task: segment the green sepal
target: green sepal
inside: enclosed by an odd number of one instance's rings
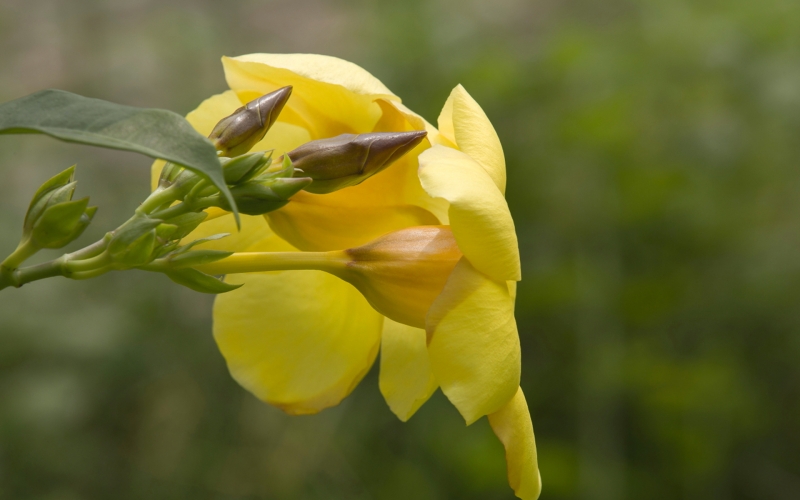
[[[233,254],[233,252],[214,250],[206,250],[202,249],[193,251],[179,252],[169,256],[166,258],[171,268],[178,268],[193,267],[217,261],[225,258]]]
[[[171,236],[172,239],[181,239],[188,235],[208,217],[208,214],[204,212],[194,212],[185,214],[169,219],[167,223],[177,226],[177,230]]]
[[[182,167],[171,162],[166,162],[161,172],[159,179],[159,186],[165,187],[171,184],[174,180],[177,175],[182,171]]]
[[[156,243],[156,231],[153,229],[142,235],[131,243],[125,250],[114,255],[113,258],[115,262],[127,268],[135,267],[144,265],[152,261]]]
[[[94,206],[91,211],[87,208],[89,197],[72,201],[66,201],[48,206],[33,225],[31,232],[31,241],[39,248],[58,249],[68,244],[79,236],[88,225],[96,210]]]
[[[226,182],[230,185],[238,184],[246,181],[254,177],[270,165],[272,151],[267,152],[256,152],[243,155],[231,159],[223,158],[220,159],[223,166],[223,172]]]
[[[171,253],[181,246],[179,241],[173,241],[158,248],[153,256],[157,259],[163,257]]]
[[[159,226],[163,221],[156,219],[152,219],[145,216],[140,216],[130,220],[115,230],[107,251],[116,261],[118,256],[124,254],[130,245],[144,235]],[[155,230],[153,234],[155,238]]]
[[[156,228],[156,235],[158,239],[165,242],[175,239],[174,236],[178,229],[177,225],[173,224],[161,223]]]
[[[263,181],[251,181],[231,187],[231,192],[241,213],[249,215],[261,215],[279,209],[288,203],[289,198],[313,182],[308,178],[276,178]],[[228,211],[230,209],[224,199],[220,199],[220,207]]]
[[[221,280],[191,268],[184,268],[176,270],[166,271],[165,274],[174,282],[201,293],[217,294],[232,291],[242,286],[242,284],[234,285],[228,284]]]
[[[211,241],[215,241],[226,237],[230,235],[230,233],[218,233],[213,235],[195,240],[192,241],[184,245],[177,250],[179,252],[185,252],[189,250],[195,246],[199,244]]]

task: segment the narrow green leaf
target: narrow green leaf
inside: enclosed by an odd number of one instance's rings
[[[214,250],[197,250],[195,251],[181,252],[167,258],[172,268],[179,269],[179,268],[192,267],[210,263],[223,259],[233,254],[233,252]]]
[[[182,269],[169,271],[164,273],[173,281],[196,291],[203,293],[215,294],[228,292],[236,289],[242,286],[241,284],[236,285],[232,285],[206,274],[191,268]]]
[[[165,110],[132,107],[81,96],[64,91],[51,89],[38,92],[0,105],[0,134],[16,134],[41,133],[64,141],[135,152],[181,165],[207,178],[220,190],[231,205],[238,224],[238,212],[224,179],[223,172],[214,147],[210,141],[194,130],[184,118],[175,113]]]

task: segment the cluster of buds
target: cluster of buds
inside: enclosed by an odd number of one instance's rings
[[[57,275],[80,279],[90,278],[109,271],[135,268],[165,273],[176,282],[202,292],[219,293],[236,288],[196,269],[230,256],[229,252],[192,249],[203,240],[187,242],[183,240],[208,217],[206,209],[214,207],[230,212],[235,209],[221,191],[205,178],[177,164],[167,163],[162,170],[157,188],[139,208],[133,217],[89,247],[63,256],[44,267],[40,266],[27,274],[17,269],[22,262],[40,249],[60,249],[80,236],[92,219],[97,207],[88,207],[88,198],[72,200],[75,187],[74,166],[47,181],[35,194],[24,223],[23,237],[19,247],[0,267],[0,287],[21,285],[34,279]],[[267,135],[291,95],[292,87],[284,87],[253,100],[218,122],[208,137],[217,150],[224,179],[239,213],[247,215],[262,215],[284,207],[300,191],[316,194],[325,194],[358,184],[383,170],[419,144],[426,135],[426,131],[350,134],[310,141],[284,154],[274,163],[271,151],[249,151]]]

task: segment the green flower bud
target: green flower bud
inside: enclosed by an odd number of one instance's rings
[[[215,146],[222,156],[233,157],[246,153],[257,143],[262,140],[269,128],[273,125],[292,92],[292,86],[287,86],[253,100],[235,111],[229,116],[218,122],[208,137]]]
[[[156,235],[159,240],[163,242],[167,242],[172,240],[174,235],[178,230],[178,226],[173,224],[167,224],[163,223],[156,227]]]
[[[261,215],[275,210],[285,205],[293,195],[305,188],[313,181],[309,178],[285,178],[281,177],[262,181],[251,181],[231,187],[231,193],[240,212],[247,215]],[[219,207],[229,211],[231,210],[224,198],[221,198]]]
[[[48,180],[38,189],[32,199],[23,224],[23,234],[29,234],[34,224],[42,214],[48,206],[56,202],[67,201],[71,198],[75,186],[74,179],[75,166],[72,166]],[[65,198],[60,194],[57,200],[51,202],[51,198],[56,191],[63,192],[68,191],[70,195]],[[64,190],[63,187],[72,185],[72,190]]]
[[[89,197],[78,200],[61,202],[49,205],[38,218],[31,229],[31,241],[39,248],[58,249],[65,246],[80,236],[89,224],[96,212],[97,207],[87,207]]]
[[[113,232],[113,235],[107,250],[112,259],[117,260],[121,259],[121,256],[126,253],[133,243],[139,239],[144,235],[153,231],[155,237],[155,229],[164,221],[143,216],[139,216],[128,221]]]
[[[153,259],[156,245],[156,229],[151,229],[134,240],[121,251],[112,255],[112,259],[117,264],[127,268],[135,267],[147,264]]]
[[[302,170],[304,175],[311,178],[314,182],[304,189],[309,192],[319,194],[330,193],[346,187],[356,185],[386,168],[396,160],[419,144],[427,134],[424,130],[411,132],[352,134],[343,134],[333,138],[311,141],[288,153],[296,169]]]
[[[239,156],[232,159],[222,158],[220,160],[223,165],[223,172],[226,183],[232,185],[244,182],[254,177],[271,164],[271,150],[267,156],[264,152],[257,152]]]

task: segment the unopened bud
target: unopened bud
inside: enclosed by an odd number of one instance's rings
[[[34,224],[43,213],[47,207],[56,203],[70,200],[75,187],[74,176],[75,165],[58,174],[42,184],[33,197],[30,204],[24,221],[23,228],[24,234],[29,234]],[[51,198],[56,194],[58,194],[55,200]]]
[[[310,178],[276,178],[263,181],[250,181],[234,186],[230,190],[240,213],[248,215],[261,215],[279,209],[287,203],[292,196],[307,186],[312,182]],[[230,211],[230,207],[224,198],[220,198],[220,208]]]
[[[58,249],[65,246],[80,236],[91,221],[98,207],[87,207],[89,199],[84,198],[79,200],[61,202],[49,205],[33,225],[31,232],[31,239],[38,248]]]
[[[292,86],[287,86],[253,100],[218,122],[208,137],[215,146],[222,156],[233,157],[246,153],[257,143],[262,140],[269,128],[273,125],[292,92]]]
[[[330,193],[346,187],[356,185],[386,168],[420,143],[427,134],[425,131],[355,134],[343,134],[333,138],[310,141],[287,154],[296,168],[302,170],[305,176],[312,178],[314,182],[305,189],[309,192],[319,194]]]
[[[151,229],[138,237],[125,247],[123,250],[112,255],[114,262],[119,266],[126,268],[130,268],[144,265],[150,262],[154,256],[153,254],[156,246],[156,238],[157,234],[155,229]]]
[[[457,262],[462,256],[449,226],[418,226],[387,234],[365,245],[344,251],[348,263],[340,269],[330,271],[356,287],[377,311],[398,322],[424,329],[426,315],[435,298],[439,295]]]
[[[239,156],[232,159],[222,158],[223,170],[224,177],[227,184],[232,185],[244,182],[254,177],[270,165],[271,161],[271,152],[267,155],[263,152],[257,152]]]

